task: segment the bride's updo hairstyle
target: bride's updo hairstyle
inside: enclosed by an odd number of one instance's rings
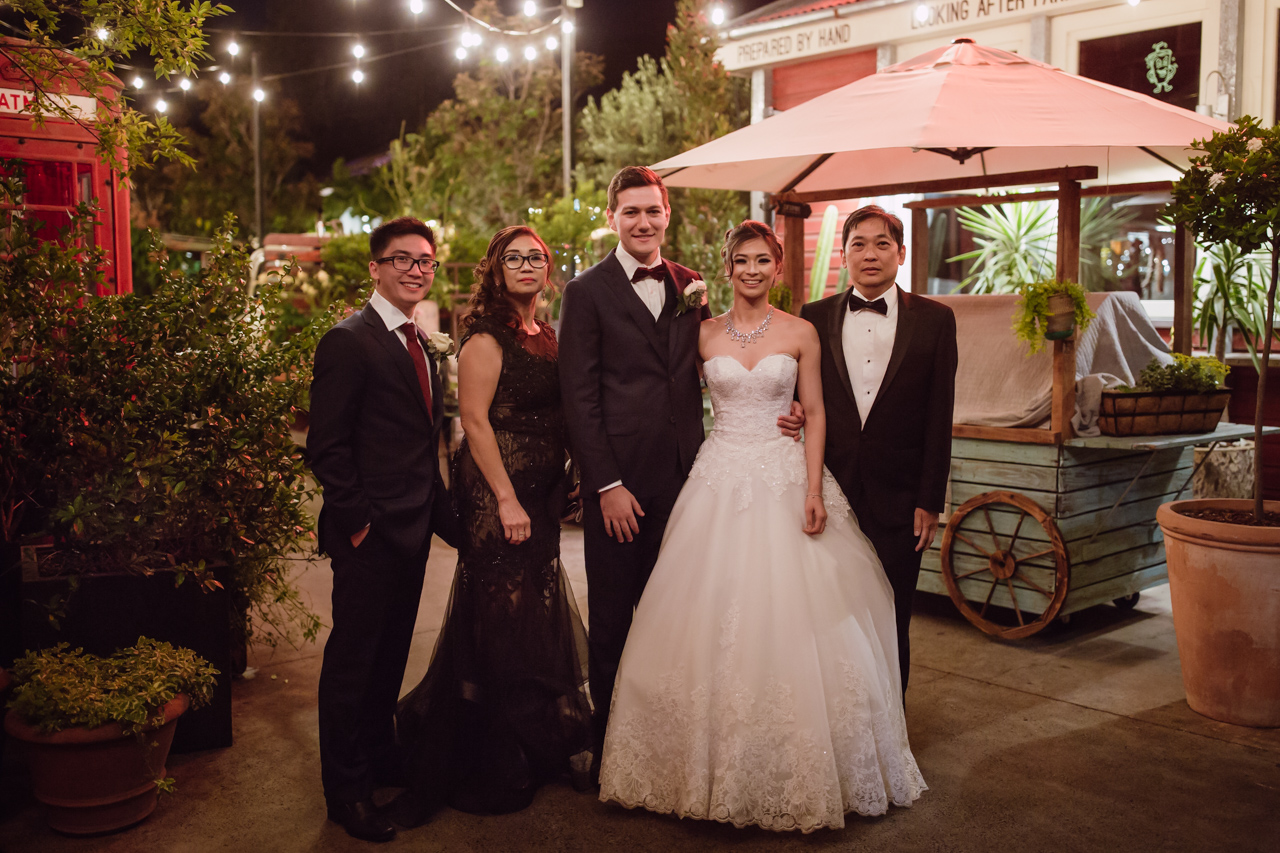
[[[529,236],[549,258],[546,270],[548,287],[553,288],[552,274],[554,270],[554,258],[548,246],[532,228],[522,225],[505,227],[495,234],[489,243],[485,256],[474,268],[474,279],[469,302],[470,311],[462,323],[467,329],[480,317],[489,317],[507,325],[516,326],[520,325],[517,313],[507,296],[504,273],[505,269],[501,259],[511,245],[518,237]]]
[[[732,257],[744,243],[754,239],[764,240],[779,269],[783,260],[783,248],[775,232],[765,223],[754,220],[745,220],[737,226],[726,231],[725,242],[721,252],[726,276],[732,276]]]

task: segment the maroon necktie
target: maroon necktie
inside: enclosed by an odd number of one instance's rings
[[[407,322],[401,328],[406,337],[406,343],[409,354],[413,361],[429,416],[432,412],[432,404],[431,381],[422,347],[418,339],[416,323]]]
[[[665,264],[661,262],[650,268],[640,267],[635,270],[631,277],[631,283],[636,283],[647,278],[651,278],[661,283],[665,280]]]

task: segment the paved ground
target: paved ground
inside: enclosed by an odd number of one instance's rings
[[[405,832],[381,849],[427,851],[693,851],[733,847],[741,850],[956,851],[1019,853],[1026,851],[1280,851],[1280,730],[1245,729],[1216,723],[1189,711],[1182,690],[1166,587],[1149,591],[1131,614],[1105,606],[1074,615],[1071,626],[1011,644],[986,638],[958,616],[946,600],[925,596],[913,625],[914,666],[907,711],[912,746],[931,790],[910,810],[896,810],[881,819],[853,819],[845,829],[798,836],[674,819],[604,805],[563,785],[544,788],[529,809],[513,815],[483,818],[447,810],[423,828]],[[179,787],[144,824],[122,834],[96,839],[65,839],[45,830],[10,749],[0,773],[0,852],[107,851],[338,851],[371,849],[325,821],[318,772],[315,701],[321,647],[252,651],[257,677],[234,683],[235,747],[170,758],[169,769]],[[406,685],[416,682],[426,667],[451,583],[454,553],[439,544],[430,562]],[[565,531],[564,558],[585,616],[580,531]],[[319,563],[301,577],[302,584],[318,611],[327,612],[329,570]]]

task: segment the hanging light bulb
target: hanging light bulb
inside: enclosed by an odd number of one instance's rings
[[[361,43],[357,43],[352,47],[351,51],[354,57],[358,59],[363,58],[366,52],[364,47]]]
[[[222,71],[219,75],[219,80],[224,86],[230,84],[232,77],[227,71]]]
[[[111,34],[107,28],[103,27],[99,27],[94,33],[99,41],[105,41],[109,39]]]
[[[362,70],[357,68],[352,71],[351,78],[356,84],[360,84],[366,78]]]
[[[555,51],[559,45],[558,39],[554,36],[549,36],[546,40],[545,44],[548,51]]]
[[[167,111],[168,106],[165,100],[160,99],[156,101],[155,107],[156,111],[163,114]]]
[[[567,34],[574,32],[574,25],[572,21],[568,20],[564,20],[561,25],[562,33]]]
[[[710,15],[710,19],[713,25],[718,26],[724,24],[727,16],[724,7],[718,4],[712,7]]]
[[[924,23],[928,21],[929,17],[929,9],[925,4],[921,3],[914,9],[914,16],[917,22]]]
[[[144,87],[145,81],[139,76],[135,76],[131,82],[132,86],[136,89],[140,89]]]
[[[418,15],[423,13],[425,9],[424,3],[420,0],[410,0],[408,7],[410,12],[415,15]]]
[[[509,52],[506,47],[501,46],[497,48],[495,55],[498,62],[503,63],[507,62],[509,58]]]
[[[254,100],[260,103],[265,100],[266,94],[264,90],[260,88],[257,88],[253,91],[252,96]]]
[[[237,42],[233,40],[234,41],[229,42],[226,49],[229,54],[234,57],[240,53],[240,47]]]
[[[465,60],[468,55],[468,50],[464,47],[460,46],[455,50],[455,55],[458,60]]]
[[[531,17],[537,15],[538,9],[535,0],[525,0],[523,7],[524,16]]]
[[[527,45],[524,49],[523,53],[526,60],[531,61],[536,60],[538,52],[536,47],[532,45]]]
[[[178,84],[180,89],[184,91],[188,91],[191,89],[192,85],[191,81],[186,78],[182,78]]]

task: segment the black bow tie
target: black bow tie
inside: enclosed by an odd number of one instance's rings
[[[887,313],[888,307],[885,299],[881,297],[869,302],[852,292],[849,297],[849,311],[856,311],[864,309],[868,309],[879,313],[887,318]]]
[[[661,262],[651,268],[640,267],[636,269],[630,278],[633,284],[647,278],[651,278],[663,283],[665,279],[665,264]]]

